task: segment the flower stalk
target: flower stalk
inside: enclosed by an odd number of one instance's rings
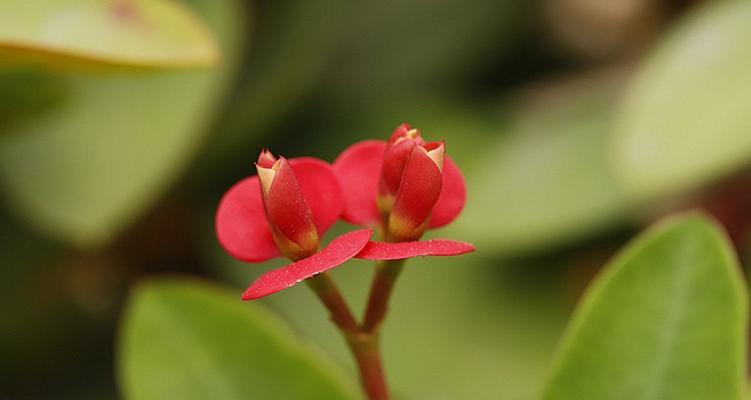
[[[347,304],[330,275],[324,272],[306,280],[310,287],[328,310],[332,321],[338,328],[344,336],[357,364],[361,382],[369,400],[388,400],[389,396],[380,353],[379,334],[376,329],[367,331],[364,326],[358,325]],[[385,305],[380,308],[384,310],[381,319],[385,314]],[[387,292],[386,297],[382,297],[386,302],[388,298]]]
[[[427,230],[445,226],[460,214],[466,199],[465,182],[461,172],[446,152],[444,142],[425,142],[418,130],[402,123],[387,141],[368,140],[354,144],[341,153],[333,165],[311,157],[286,159],[263,150],[255,163],[257,175],[243,179],[231,187],[220,201],[216,217],[216,232],[220,243],[228,253],[240,260],[253,263],[284,256],[292,263],[264,273],[250,285],[242,295],[243,300],[259,299],[305,281],[327,309],[334,324],[342,333],[356,361],[364,390],[370,400],[388,400],[389,396],[380,351],[380,330],[386,316],[395,284],[406,259],[419,256],[454,256],[474,251],[472,244],[446,239],[420,240]],[[353,258],[377,260],[375,272],[362,322],[354,316],[333,279],[327,271]],[[328,229],[340,218],[363,228],[339,235],[323,247],[321,241]],[[375,230],[383,241],[370,241]]]
[[[371,288],[368,302],[362,327],[363,331],[369,333],[376,333],[385,318],[388,308],[390,297],[397,279],[403,267],[404,260],[392,260],[388,261],[381,261],[377,263],[374,279]]]

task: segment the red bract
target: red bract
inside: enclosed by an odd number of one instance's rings
[[[284,268],[292,280],[297,282],[340,264],[353,256],[346,258],[339,252],[339,257],[320,257],[333,252],[328,247],[317,253],[319,240],[340,216],[343,208],[343,196],[337,177],[327,162],[312,158],[278,159],[264,150],[256,163],[259,175],[243,179],[228,190],[220,202],[216,217],[216,231],[220,243],[229,254],[243,261],[259,262],[283,255],[298,262],[316,257],[312,268],[306,269],[304,274],[295,275],[297,269],[294,264]],[[367,243],[369,236],[363,239],[364,234],[339,237],[334,241],[339,248],[345,245],[360,249]]]
[[[294,285],[305,279],[335,267],[352,258],[364,249],[371,236],[372,231],[368,229],[361,229],[344,234],[336,238],[325,248],[309,257],[297,261],[290,265],[267,272],[254,282],[245,292],[242,296],[243,300],[257,299],[277,292]]]
[[[453,221],[463,209],[466,198],[466,189],[463,176],[451,158],[445,155],[445,145],[441,142],[425,142],[418,131],[403,123],[394,132],[388,141],[366,141],[357,143],[345,150],[334,163],[334,169],[344,189],[345,203],[343,219],[355,224],[368,227],[381,227],[387,240],[391,242],[411,242],[420,238],[426,229],[441,227]],[[389,244],[385,243],[380,246],[378,254],[384,259],[388,258],[384,252]],[[421,249],[417,246],[400,246],[398,252],[403,256],[405,249]],[[431,255],[415,251],[413,255]],[[467,247],[463,247],[463,252],[472,251]]]
[[[384,154],[388,142],[375,140],[369,140],[356,143],[343,151],[335,161],[333,166],[344,190],[345,207],[341,218],[356,225],[374,227],[381,223],[381,214],[377,205],[382,172],[394,167],[391,163],[384,165]],[[450,156],[446,155],[443,160],[441,192],[433,208],[428,227],[429,229],[442,227],[453,221],[460,213],[464,206],[466,199],[466,188],[464,178],[460,171]],[[407,124],[402,124],[395,133],[403,132]]]
[[[458,241],[439,239],[433,239],[424,241],[415,241],[395,243],[377,242],[369,242],[356,256],[356,258],[375,260],[394,260],[410,258],[420,256],[451,256],[464,254],[475,250],[474,246],[468,243]]]

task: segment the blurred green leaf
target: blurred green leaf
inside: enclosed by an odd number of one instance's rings
[[[175,398],[180,399],[319,399],[355,399],[354,391],[319,354],[314,353],[300,343],[282,323],[257,304],[244,303],[239,300],[239,293],[184,279],[163,279],[145,283],[134,292],[124,318],[119,354],[120,381],[125,398],[134,400]]]
[[[38,112],[50,107],[57,105],[64,100],[67,90],[64,81],[27,68],[0,68],[0,118],[5,126],[17,119],[31,116]]]
[[[717,225],[703,217],[693,215],[666,220],[636,239],[603,271],[580,304],[561,346],[560,356],[544,398],[559,400],[605,399],[716,400],[740,399],[745,395],[747,302],[745,289],[736,257],[728,240]]]
[[[48,0],[44,1],[28,0],[5,0],[0,18],[0,54],[33,58],[58,63],[63,62],[105,64],[145,67],[164,67],[206,65],[214,64],[218,57],[217,47],[210,33],[192,12],[176,1],[160,0]]]
[[[36,114],[35,118],[0,128],[6,135],[0,135],[0,180],[13,206],[40,228],[64,240],[81,245],[95,245],[105,243],[147,206],[177,175],[193,154],[214,113],[214,108],[231,74],[242,30],[240,23],[242,8],[236,0],[196,0],[192,4],[214,28],[221,39],[227,59],[222,69],[214,71],[179,71],[152,73],[115,72],[91,74],[48,72],[56,79],[62,80],[69,92],[59,105]]]
[[[194,173],[204,181],[215,182],[218,176],[226,176],[233,168],[246,167],[255,154],[248,154],[249,149],[254,152],[253,145],[261,147],[258,138],[305,99],[306,95],[315,87],[331,58],[341,28],[344,0],[292,0],[281,2],[268,2],[259,12],[259,19],[256,33],[257,37],[236,96],[228,105],[228,110],[219,125],[217,134],[209,142]]]
[[[612,93],[617,91],[610,80],[593,82],[586,79],[569,88],[565,84],[563,90],[548,86],[542,95],[527,100],[530,104],[515,111],[508,135],[476,147],[471,171],[467,173],[468,199],[465,211],[449,229],[452,235],[474,243],[480,248],[506,255],[528,252],[539,248],[565,244],[598,230],[607,228],[622,219],[627,205],[609,174],[607,155],[607,131],[610,125],[612,112]]]
[[[751,160],[751,117],[747,109],[751,101],[751,30],[751,3],[746,1],[710,2],[700,9],[675,30],[646,63],[627,96],[613,132],[613,164],[625,190],[631,195],[640,198],[659,197],[694,188],[720,176],[736,171]]]

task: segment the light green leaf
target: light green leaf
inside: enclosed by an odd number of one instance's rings
[[[544,398],[551,400],[627,399],[654,400],[734,400],[743,398],[746,391],[745,377],[747,298],[738,263],[729,242],[718,226],[701,216],[692,215],[667,219],[639,237],[611,262],[596,280],[579,306],[561,346],[558,360]]]
[[[751,100],[751,29],[751,2],[745,1],[709,2],[674,31],[646,63],[626,98],[613,134],[613,165],[624,187],[630,195],[640,198],[659,197],[691,189],[736,170],[751,161],[751,115],[747,110]]]
[[[565,244],[617,223],[622,217],[627,205],[609,174],[606,155],[607,133],[611,119],[611,104],[607,97],[617,90],[609,84],[601,85],[594,90],[589,83],[580,86],[588,90],[584,93],[565,89],[527,109],[516,111],[508,135],[476,147],[473,156],[465,158],[470,168],[467,174],[468,199],[465,211],[450,228],[452,235],[469,241],[482,248],[506,255],[527,252],[540,248]]]
[[[230,75],[242,30],[239,25],[242,8],[236,0],[196,0],[194,5],[216,30],[221,38],[228,58],[221,69],[216,71],[184,71],[141,73],[126,72],[90,73],[48,73],[55,79],[61,80],[68,94],[58,105],[35,113],[33,117],[0,129],[0,182],[14,207],[25,217],[43,230],[64,240],[81,245],[96,245],[106,243],[147,206],[180,171],[193,154],[214,113],[214,107]]]
[[[215,63],[218,57],[217,47],[212,36],[200,20],[190,10],[173,0],[6,0],[2,3],[3,11],[0,15],[0,54],[35,58],[59,63],[64,62],[106,64],[146,67],[158,67],[208,65]]]
[[[239,292],[229,291],[187,279],[163,279],[142,284],[133,294],[125,314],[122,328],[118,362],[121,387],[126,399],[133,400],[164,399],[318,399],[355,399],[354,391],[322,356],[303,346],[279,320],[257,304],[240,302]]]

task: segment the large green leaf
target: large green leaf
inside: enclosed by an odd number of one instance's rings
[[[184,279],[154,280],[143,284],[135,291],[125,314],[119,352],[119,367],[121,387],[126,398],[133,400],[164,399],[302,399],[356,399],[355,392],[320,354],[315,353],[301,344],[282,323],[258,304],[240,302],[239,293]]]
[[[747,111],[751,100],[751,29],[751,1],[729,1],[725,2],[709,2],[674,31],[646,63],[625,101],[613,134],[613,164],[626,190],[633,196],[640,198],[658,197],[690,189],[738,169],[751,161],[751,114]]]
[[[598,277],[579,306],[560,349],[560,354],[544,398],[552,400],[626,399],[655,400],[736,400],[745,397],[747,298],[738,263],[729,242],[718,226],[700,215],[669,218],[635,240]]]
[[[547,90],[547,97],[535,100],[534,105],[515,112],[508,134],[481,146],[475,146],[473,157],[467,157],[465,161],[473,161],[467,174],[468,199],[465,211],[450,229],[452,235],[474,243],[480,248],[504,254],[527,252],[544,247],[565,244],[598,230],[606,228],[621,219],[627,204],[609,173],[607,159],[607,133],[611,120],[611,93],[618,90],[613,85],[588,81],[573,85],[579,89]]]
[[[56,61],[74,61],[78,63],[112,64],[134,66],[170,66],[203,65],[214,63],[219,56],[213,37],[195,15],[176,1],[167,0],[6,0],[2,3],[3,11],[0,15],[0,54],[28,56]]]
[[[281,2],[271,2],[264,5],[256,32],[257,38],[250,59],[243,74],[244,78],[218,127],[218,131],[207,144],[197,166],[192,172],[205,184],[207,180],[214,182],[248,165],[248,160],[254,157],[255,147],[261,148],[258,137],[269,130],[283,116],[299,105],[305,97],[317,84],[329,61],[340,34],[343,10],[348,0],[289,0]]]
[[[28,219],[44,230],[65,240],[84,245],[104,243],[141,211],[180,171],[194,152],[213,115],[214,107],[231,71],[241,32],[240,19],[242,8],[236,0],[196,0],[192,4],[212,25],[221,39],[227,56],[222,69],[214,71],[180,71],[152,73],[118,72],[97,73],[47,72],[55,79],[63,81],[67,96],[48,109],[35,112],[34,116],[0,129],[0,181],[13,205]]]

